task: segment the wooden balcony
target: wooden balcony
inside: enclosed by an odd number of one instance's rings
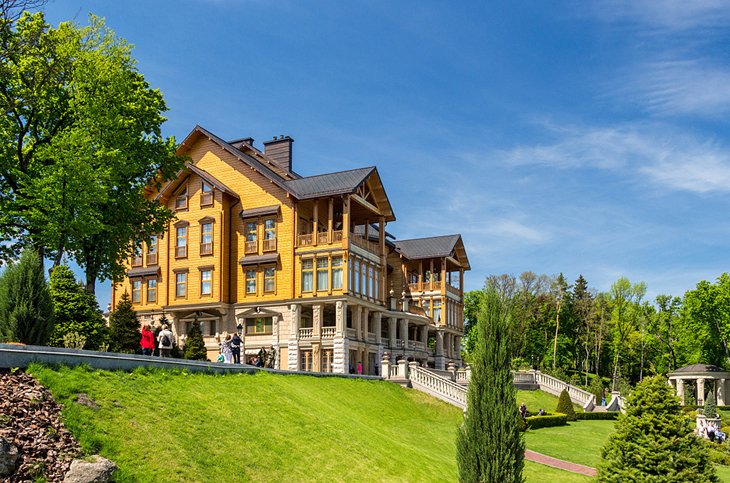
[[[177,246],[175,249],[175,257],[178,258],[183,258],[187,257],[187,245],[183,246]]]
[[[213,193],[211,192],[205,192],[201,194],[201,197],[200,202],[201,206],[209,206],[213,204]]]
[[[420,291],[420,284],[417,282],[413,283],[409,283],[408,285],[410,293],[411,292],[416,292]]]
[[[342,230],[336,230],[332,232],[333,234],[333,238],[332,242],[335,243],[341,242],[343,238],[343,234]]]
[[[332,326],[328,326],[326,327],[322,327],[321,334],[322,339],[326,338],[334,338],[335,336],[336,331],[336,327]]]
[[[157,265],[158,261],[158,257],[157,253],[148,253],[146,257],[147,259],[147,265],[149,266],[153,265]]]
[[[264,239],[263,242],[263,251],[266,252],[276,251],[277,247],[277,240],[275,236],[274,238]]]
[[[201,243],[200,246],[200,255],[211,255],[213,252],[213,244],[211,243]]]
[[[143,262],[142,255],[140,255],[132,257],[131,262],[131,267],[139,267],[143,265]]]
[[[448,283],[445,284],[446,288],[446,291],[458,296],[462,295],[461,294],[460,289],[451,285]]]
[[[258,253],[258,244],[257,240],[253,240],[255,241],[246,241],[245,243],[244,252],[246,255],[250,254],[254,254]]]
[[[363,249],[375,254],[380,254],[381,252],[378,243],[368,240],[361,236],[350,233],[350,239],[351,243]]]
[[[312,246],[313,244],[313,235],[314,234],[311,233],[307,234],[303,234],[298,236],[298,246],[301,247]]]
[[[323,232],[318,232],[317,235],[317,243],[320,244],[328,244],[329,242],[329,233],[325,231]]]

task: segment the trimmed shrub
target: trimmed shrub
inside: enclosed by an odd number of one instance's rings
[[[576,414],[571,400],[567,390],[564,389],[560,394],[558,404],[556,410],[557,413],[565,414],[568,421],[576,421]]]
[[[614,420],[618,419],[620,413],[616,411],[608,411],[606,412],[582,412],[576,413],[576,420]]]
[[[131,353],[136,353],[140,347],[139,343],[141,338],[140,325],[135,312],[133,309],[129,294],[126,291],[122,296],[116,308],[110,315],[109,322],[110,342],[110,350],[114,352]]]
[[[567,415],[558,413],[555,413],[544,416],[531,416],[526,418],[526,423],[528,428],[532,430],[541,428],[558,426],[567,425]]]
[[[705,400],[705,405],[703,411],[704,416],[708,418],[717,418],[718,414],[715,400],[714,391],[710,391],[709,395],[706,401]]]
[[[192,360],[200,360],[207,361],[207,352],[201,330],[200,324],[196,318],[188,332],[184,347],[184,358]]]

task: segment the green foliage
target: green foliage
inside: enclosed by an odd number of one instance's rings
[[[196,360],[207,360],[207,354],[199,322],[196,319],[192,324],[185,341],[183,358],[187,359]]]
[[[56,324],[50,340],[50,345],[59,346],[66,346],[66,336],[72,333],[83,337],[85,341],[85,347],[94,350],[98,349],[108,339],[108,330],[99,310],[96,299],[93,294],[89,293],[77,282],[73,273],[67,265],[58,265],[52,272],[50,278],[50,291],[53,301]]]
[[[576,420],[617,420],[620,413],[615,411],[608,411],[604,412],[576,412]]]
[[[83,349],[86,343],[86,337],[80,334],[73,332],[69,332],[64,335],[63,340],[63,348],[79,349]]]
[[[601,453],[602,458],[598,468],[598,480],[609,482],[621,481],[676,482],[698,481],[719,482],[708,452],[703,442],[693,434],[688,420],[682,415],[678,400],[662,376],[655,376],[644,379],[628,397],[626,413],[620,416],[616,426],[616,430],[609,438]]]
[[[488,287],[480,307],[476,329],[477,340],[472,365],[471,379],[467,394],[467,407],[462,424],[458,430],[456,443],[459,478],[461,482],[522,482],[522,472],[524,464],[524,441],[519,430],[519,415],[515,398],[515,390],[510,369],[510,355],[509,311],[494,287]]]
[[[477,336],[474,330],[477,323],[477,317],[480,305],[484,297],[484,290],[473,290],[464,293],[464,322],[465,352],[469,354],[473,353],[475,349]]]
[[[126,291],[122,296],[115,310],[110,314],[109,325],[110,334],[109,339],[110,346],[109,349],[114,352],[134,353],[138,351],[141,337],[140,325],[137,319],[136,313],[132,308],[132,304],[128,293]]]
[[[596,406],[600,405],[602,400],[604,396],[604,386],[600,377],[596,375],[590,380],[590,384],[588,389],[591,393],[595,395],[596,399]]]
[[[31,250],[24,250],[19,262],[9,264],[0,277],[0,339],[34,345],[42,345],[46,344],[53,330],[54,318],[52,301],[45,278],[41,261],[37,254]]]
[[[717,407],[716,404],[714,392],[713,390],[710,390],[704,406],[703,413],[705,417],[710,418],[714,418],[718,417]]]
[[[565,414],[568,421],[576,421],[576,414],[571,400],[567,390],[564,389],[560,394],[556,410],[556,412],[560,413]]]
[[[526,418],[527,427],[532,430],[541,428],[559,426],[567,424],[567,417],[565,414],[557,413],[553,413],[543,416],[530,416]]]

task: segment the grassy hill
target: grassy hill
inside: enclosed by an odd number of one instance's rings
[[[274,375],[268,373],[217,375],[174,373],[158,370],[138,370],[132,373],[98,371],[85,368],[53,368],[34,366],[28,370],[63,403],[65,421],[87,453],[100,453],[120,465],[119,481],[456,481],[455,430],[461,419],[460,410],[416,391],[401,388],[389,382]],[[529,482],[549,481],[584,482],[587,478],[528,462],[525,473]],[[88,395],[99,407],[91,408],[76,402],[79,392]]]

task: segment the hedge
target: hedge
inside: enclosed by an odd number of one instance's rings
[[[567,415],[560,413],[554,413],[544,416],[530,416],[526,418],[527,427],[530,429],[535,429],[547,427],[559,426],[567,424]]]
[[[576,420],[615,420],[618,418],[619,412],[615,411],[607,411],[605,412],[590,412],[576,413]]]

